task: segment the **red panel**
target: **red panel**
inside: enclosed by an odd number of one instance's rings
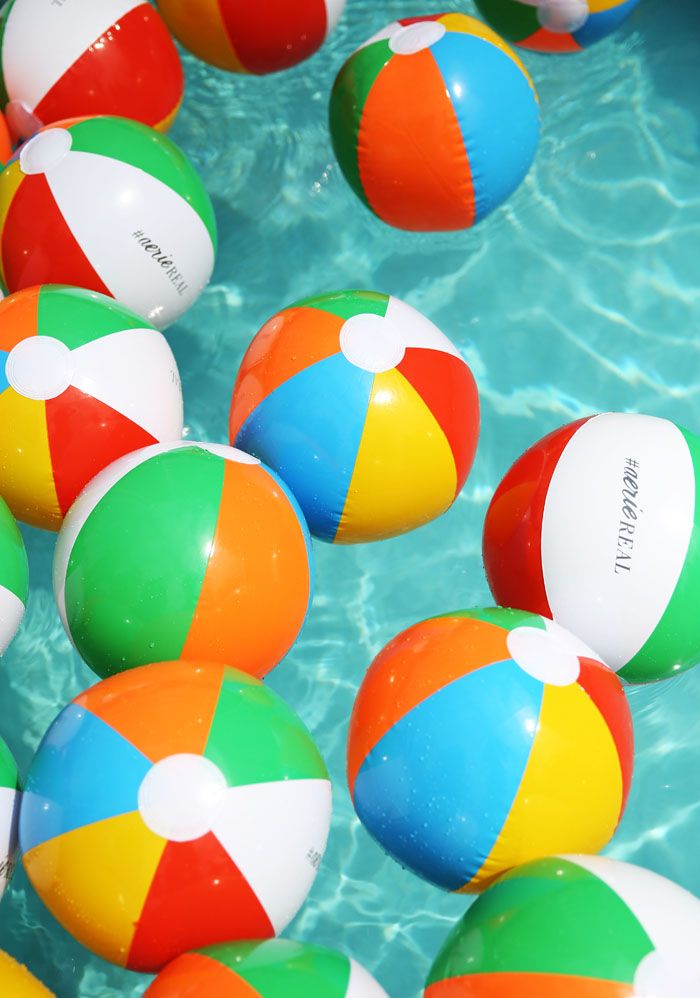
[[[460,492],[467,478],[475,456],[479,437],[479,399],[475,381],[469,367],[456,356],[437,350],[412,348],[407,350],[397,369],[409,382],[421,396],[443,430],[451,448],[457,472],[457,482],[456,495]]]
[[[181,101],[184,87],[184,78],[179,56],[164,22],[149,4],[145,3],[131,11],[118,21],[118,29],[110,28],[89,48],[76,61],[54,85],[34,111],[45,124],[71,116],[114,115],[132,118],[153,126],[168,118]]]
[[[264,74],[288,68],[302,61],[314,53],[322,44],[326,36],[328,24],[325,0],[258,0],[254,4],[247,0],[219,0],[220,9],[232,44],[244,68],[254,74]]]
[[[545,589],[541,559],[541,536],[544,505],[551,480],[561,454],[576,431],[587,419],[583,419],[560,428],[542,439],[522,455],[502,480],[493,497],[486,515],[483,539],[483,557],[489,585],[497,603],[504,606],[552,616]]]
[[[73,387],[69,388],[57,398],[46,401],[48,437],[56,490],[60,509],[64,515],[84,486],[111,462],[135,450],[157,443],[157,439],[141,427],[116,410]]]
[[[521,40],[518,44],[523,47],[535,51],[549,53],[569,53],[582,51],[582,47],[578,44],[571,34],[561,34],[544,29],[540,29],[529,37]]]
[[[12,145],[10,135],[4,115],[0,111],[0,165],[6,164],[12,155]]]
[[[445,16],[444,12],[439,14],[402,18],[398,19],[398,23],[404,26],[427,21],[436,21]]]
[[[156,972],[172,959],[186,951],[217,943],[245,939],[262,939],[274,936],[274,931],[267,915],[250,886],[214,835],[210,833],[191,842],[169,842],[166,847],[137,925],[126,965],[129,969],[146,972]]]
[[[17,190],[8,211],[2,237],[2,254],[5,279],[9,292],[41,284],[69,284],[110,295],[110,291],[102,282],[70,231],[55,201],[44,174],[38,174],[25,177]]]
[[[262,998],[259,991],[225,966],[200,953],[187,953],[173,961],[162,971],[145,992],[143,998]]]
[[[621,815],[624,811],[630,790],[634,761],[634,735],[632,719],[626,694],[618,677],[609,669],[595,661],[583,659],[581,671],[578,682],[595,704],[606,721],[616,746],[620,762],[623,784]]]

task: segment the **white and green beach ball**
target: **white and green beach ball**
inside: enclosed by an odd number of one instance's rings
[[[22,538],[16,523],[5,502],[0,497],[0,656],[5,651],[18,629],[25,611],[28,592],[28,565],[26,552]]]
[[[17,847],[17,825],[21,792],[17,767],[13,757],[4,740],[0,736],[0,896],[1,898],[14,872]]]

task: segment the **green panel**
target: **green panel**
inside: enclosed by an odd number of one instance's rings
[[[359,50],[345,63],[335,82],[330,99],[329,120],[332,142],[337,159],[348,182],[360,199],[369,207],[360,178],[358,155],[359,132],[365,104],[371,89],[377,77],[393,56],[387,40],[381,40]]]
[[[20,785],[19,776],[16,764],[11,752],[2,737],[0,737],[0,787],[20,790]]]
[[[310,307],[327,312],[345,320],[360,314],[374,314],[384,318],[388,309],[389,299],[388,295],[370,291],[358,290],[346,290],[307,298],[294,303],[290,308]]]
[[[679,426],[688,447],[693,464],[695,483],[695,503],[692,529],[684,564],[672,596],[663,615],[650,636],[640,650],[617,675],[629,682],[638,683],[652,682],[677,675],[700,663],[700,634],[696,622],[696,616],[700,602],[700,503],[698,497],[700,478],[700,437]]]
[[[188,159],[170,139],[145,125],[128,119],[103,116],[88,119],[70,126],[74,150],[107,156],[138,168],[160,180],[188,202],[198,214],[207,228],[215,250],[217,245],[216,223],[212,203],[199,176]]]
[[[528,864],[507,874],[477,900],[448,937],[431,970],[428,984],[455,976],[500,972],[533,972],[588,977],[631,984],[639,963],[653,948],[651,941],[626,904],[606,884],[576,864],[557,858],[550,858]]]
[[[513,42],[519,42],[529,37],[539,31],[541,27],[536,8],[515,0],[474,0],[479,11],[495,30],[506,39]]]
[[[293,779],[328,779],[328,771],[311,736],[301,720],[279,696],[261,683],[252,684],[235,670],[227,668],[204,754],[222,770],[231,786],[237,786]]]
[[[520,626],[526,626],[543,630],[546,629],[544,620],[540,615],[514,609],[494,607],[455,611],[445,614],[441,614],[431,619],[439,619],[443,617],[452,617],[479,620],[498,626],[509,631]]]
[[[344,955],[322,947],[277,939],[261,943],[247,942],[221,945],[204,948],[200,952],[228,967],[267,998],[345,998],[350,976],[350,961]]]
[[[145,663],[179,658],[199,597],[217,521],[224,478],[225,460],[199,448],[182,448],[157,455],[128,472],[111,487],[86,520],[75,541],[68,564],[65,588],[67,620],[75,645],[89,666],[102,677]]]
[[[0,498],[0,584],[15,595],[26,605],[28,594],[29,576],[27,555],[23,540],[15,520],[5,502]]]
[[[9,14],[15,4],[16,0],[11,0],[3,6],[0,15],[0,108],[4,109],[9,99],[5,83],[4,74],[4,57],[3,48],[5,31]]]
[[[40,292],[38,302],[37,332],[41,335],[56,337],[72,350],[104,336],[117,332],[130,329],[154,328],[144,319],[109,297],[93,292],[77,288],[61,286],[45,286]]]

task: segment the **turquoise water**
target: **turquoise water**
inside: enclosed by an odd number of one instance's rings
[[[214,198],[222,239],[214,281],[196,307],[168,333],[183,375],[189,436],[225,441],[230,392],[244,348],[263,321],[283,304],[315,292],[357,285],[395,294],[423,310],[458,343],[480,383],[484,429],[476,466],[455,507],[439,521],[401,539],[348,549],[316,545],[317,588],[313,611],[299,643],[269,679],[312,728],[335,783],[333,827],[328,852],[309,901],[286,934],[344,948],[374,972],[393,998],[415,998],[444,935],[468,902],[424,884],[385,858],[355,820],[344,783],[344,741],[354,692],[373,655],[396,631],[430,614],[489,601],[480,556],[480,531],[488,498],[504,470],[526,446],[558,424],[599,409],[632,409],[669,417],[700,431],[700,11],[696,0],[645,0],[616,38],[574,58],[524,57],[541,91],[544,127],[538,158],[529,179],[507,205],[470,234],[412,236],[387,229],[357,203],[334,164],[326,127],[327,94],[343,58],[366,37],[396,17],[438,10],[412,0],[351,0],[333,41],[314,60],[286,74],[262,80],[232,78],[187,59],[188,93],[173,136],[192,156]],[[665,685],[632,691],[638,747],[635,779],[628,811],[609,852],[652,868],[700,894],[696,828],[700,817],[700,669]],[[32,591],[24,627],[0,666],[3,731],[24,772],[45,729],[62,705],[94,679],[73,653],[58,621],[49,584],[53,537],[27,529]],[[19,871],[0,906],[0,945],[30,965],[61,998],[111,998],[141,995],[144,980],[92,959],[51,920]],[[443,9],[471,10],[471,3],[444,3]]]

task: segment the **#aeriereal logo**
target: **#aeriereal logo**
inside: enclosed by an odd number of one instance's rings
[[[146,253],[150,255],[159,265],[164,270],[165,274],[173,285],[178,295],[182,296],[188,288],[188,284],[170,256],[142,230],[137,230],[133,233],[133,237]]]
[[[628,457],[625,461],[622,484],[622,514],[618,526],[617,549],[615,563],[615,575],[631,571],[633,550],[638,517],[643,511],[639,508],[637,500],[639,491],[638,470],[640,462]]]

